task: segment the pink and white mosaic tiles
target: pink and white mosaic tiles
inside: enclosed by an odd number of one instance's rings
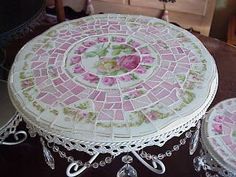
[[[153,18],[141,16],[107,14],[93,16],[66,22],[53,27],[28,43],[18,54],[10,74],[10,92],[18,110],[36,124],[40,123],[53,129],[71,132],[86,132],[86,136],[105,138],[112,140],[119,138],[129,138],[149,135],[157,132],[178,121],[184,121],[196,111],[202,109],[205,103],[208,104],[216,85],[217,72],[214,60],[200,42],[188,32],[160,20]]]
[[[231,172],[236,173],[236,98],[232,98],[232,99],[225,100],[221,102],[214,107],[212,109],[208,116],[205,120],[204,125],[204,130],[202,136],[204,136],[205,141],[202,143],[206,144],[208,150],[211,155],[212,153],[213,158],[223,166],[223,167]]]

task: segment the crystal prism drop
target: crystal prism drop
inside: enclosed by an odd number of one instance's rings
[[[55,169],[55,164],[54,159],[50,151],[44,146],[43,148],[43,152],[45,160],[45,161],[47,164],[51,169]]]
[[[200,171],[203,164],[202,158],[198,156],[199,157],[195,157],[193,160],[194,169],[198,172]]]
[[[41,141],[43,149],[43,153],[46,164],[52,169],[55,169],[55,164],[54,159],[51,153],[47,147],[46,147],[44,142],[41,138]]]
[[[117,173],[117,177],[137,177],[137,171],[129,164],[125,164]]]
[[[192,155],[193,155],[197,148],[199,139],[199,129],[197,129],[193,135],[190,140],[189,150],[189,154]]]

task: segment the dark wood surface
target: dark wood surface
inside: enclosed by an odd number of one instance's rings
[[[65,171],[69,163],[67,163],[65,159],[61,159],[57,154],[53,153],[55,160],[56,166],[55,170],[51,170],[44,162],[41,145],[38,137],[34,138],[29,138],[24,143],[14,146],[8,146],[0,145],[0,176],[3,177],[66,177]],[[219,74],[219,87],[215,98],[211,106],[211,107],[220,101],[232,97],[236,97],[236,48],[228,45],[225,43],[216,39],[205,37],[201,35],[195,34],[203,43],[213,56],[216,62]],[[166,158],[163,160],[167,170],[165,174],[161,175],[156,175],[150,171],[134,158],[132,165],[137,171],[139,177],[152,177],[156,176],[169,177],[198,177],[205,176],[201,173],[195,173],[192,163],[193,157],[198,155],[199,147],[197,152],[191,157],[188,152],[188,142],[179,151],[174,153],[171,157]],[[102,168],[94,169],[90,168],[80,175],[80,177],[116,177],[116,172],[124,165],[121,161],[121,154],[109,165]],[[7,50],[12,54],[7,57],[12,58],[24,43],[25,43],[31,38],[47,29],[49,27],[47,26],[36,29],[34,33],[27,36],[23,39],[18,41],[13,41]],[[161,152],[164,152],[178,142],[180,138],[174,138],[167,142],[164,147],[160,148],[156,147],[150,147],[145,149],[146,151],[157,154]],[[88,160],[87,154],[76,152],[68,152],[74,155],[76,159]],[[18,129],[25,129],[24,123],[22,123]]]

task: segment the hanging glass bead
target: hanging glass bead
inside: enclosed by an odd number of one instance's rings
[[[53,157],[51,153],[47,147],[46,148],[45,143],[43,139],[42,138],[40,139],[42,144],[43,149],[43,153],[46,164],[52,169],[55,169],[55,162]]]
[[[106,157],[105,160],[106,163],[108,164],[112,162],[112,157]]]
[[[100,165],[96,162],[92,164],[93,169],[94,168],[98,168],[99,166]]]
[[[201,168],[204,164],[202,159],[199,155],[197,158],[196,156],[193,160],[194,169],[198,172],[202,169]]]
[[[200,132],[198,128],[193,135],[190,140],[189,150],[189,154],[192,155],[193,155],[197,148],[199,140],[199,132]]]
[[[122,161],[125,163],[132,163],[133,162],[133,158],[129,155],[126,155],[122,157]]]
[[[125,164],[117,173],[117,177],[137,177],[137,171],[129,164]]]

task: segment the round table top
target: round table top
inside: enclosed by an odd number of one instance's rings
[[[0,109],[0,130],[4,128],[13,117],[15,114],[16,110],[12,104],[8,94],[7,82],[2,80],[0,80],[0,94],[1,92],[0,101],[1,104]]]
[[[231,172],[235,173],[236,175],[236,98],[231,98],[233,99],[229,99],[222,101],[213,107],[207,117],[204,121],[202,131],[203,144],[205,145],[208,151],[217,162],[223,167]]]
[[[214,60],[198,39],[186,31],[156,18],[128,15],[105,14],[87,17],[62,23],[51,28],[25,45],[17,55],[11,70],[9,80],[10,95],[17,109],[31,124],[60,137],[76,141],[81,140],[95,142],[129,142],[133,140],[139,141],[165,134],[164,140],[170,138],[189,128],[188,122],[204,114],[215,94],[218,81],[216,66]]]

